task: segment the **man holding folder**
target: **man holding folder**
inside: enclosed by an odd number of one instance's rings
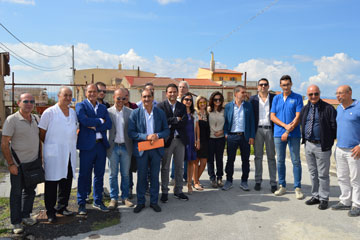
[[[134,209],[134,213],[139,213],[145,206],[145,196],[147,181],[148,170],[150,169],[150,207],[154,209],[155,212],[160,212],[162,208],[158,205],[159,185],[159,176],[161,159],[164,153],[164,143],[163,145],[164,138],[168,137],[170,133],[165,113],[161,109],[153,107],[153,99],[154,97],[151,91],[144,89],[141,94],[142,106],[131,113],[129,121],[128,132],[129,137],[133,139],[134,143],[133,148],[133,154],[136,158],[138,170],[137,193],[137,205]],[[139,149],[139,145],[145,149]],[[155,146],[158,148],[153,148]]]

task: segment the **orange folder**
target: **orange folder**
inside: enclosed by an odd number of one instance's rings
[[[151,141],[147,140],[146,141],[138,142],[138,150],[140,151],[144,151],[158,148],[163,147],[164,147],[164,140],[165,139],[161,138],[155,141],[151,144]]]

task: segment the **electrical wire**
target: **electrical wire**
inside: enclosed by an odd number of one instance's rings
[[[43,71],[57,71],[64,68],[67,65],[63,64],[63,65],[52,68],[47,68],[33,63],[20,56],[7,47],[2,43],[0,41],[0,48],[4,50],[4,51],[8,51],[12,53],[12,55],[10,55],[20,62],[32,68]]]
[[[50,58],[56,57],[60,57],[68,53],[70,49],[59,55],[55,55],[51,56],[51,55],[44,54],[32,48],[26,44],[17,37],[1,23],[0,22],[0,26],[6,30],[9,34],[22,44],[29,49],[35,52],[40,55],[47,57],[52,57]]]

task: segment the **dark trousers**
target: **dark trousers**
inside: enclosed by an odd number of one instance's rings
[[[229,134],[227,138],[227,153],[228,157],[225,170],[226,172],[227,177],[227,181],[233,182],[234,164],[234,163],[236,156],[237,149],[240,147],[241,156],[242,164],[242,174],[241,181],[246,182],[247,182],[249,174],[250,168],[249,160],[250,154],[250,146],[248,142],[245,138],[244,135],[231,135]]]
[[[45,193],[44,195],[45,205],[47,212],[47,216],[50,217],[54,217],[56,213],[56,211],[63,211],[68,205],[69,200],[71,191],[73,176],[71,164],[69,160],[68,167],[68,172],[67,177],[57,181],[45,181]],[[56,201],[57,202],[57,206],[55,209]]]
[[[80,150],[80,167],[78,181],[78,190],[77,197],[79,205],[86,204],[86,199],[88,192],[89,188],[89,184],[91,177],[92,172],[94,169],[93,192],[94,201],[97,205],[102,203],[103,183],[103,179],[105,170],[106,156],[106,149],[102,142],[98,142],[91,150]]]
[[[23,178],[23,174],[20,167],[18,169],[18,175],[10,174],[11,189],[10,194],[10,212],[11,224],[19,224],[22,222],[22,218],[29,218],[33,208],[33,204],[35,196],[35,189],[37,185],[34,185],[29,187],[25,187]]]
[[[145,195],[148,184],[148,175],[150,170],[150,204],[158,204],[159,186],[159,179],[160,165],[162,156],[161,156],[156,148],[152,150],[144,151],[142,156],[136,158],[137,162],[138,173],[137,190],[137,204],[145,204],[146,198],[145,200]]]
[[[209,178],[210,176],[210,181],[214,181],[217,179],[222,179],[223,173],[223,156],[225,145],[225,137],[221,137],[223,138],[210,138],[209,141],[209,154],[207,164],[208,172]],[[214,158],[215,156],[216,166],[216,174],[215,176],[214,163]]]

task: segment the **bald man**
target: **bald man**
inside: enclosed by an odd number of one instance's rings
[[[333,106],[321,100],[319,87],[315,85],[310,85],[307,90],[308,102],[301,111],[300,115],[302,139],[302,143],[305,144],[305,154],[308,165],[308,168],[312,185],[312,197],[304,203],[308,205],[312,205],[319,204],[317,209],[324,210],[328,208],[330,184],[329,174],[331,150],[336,136],[336,111]]]
[[[338,181],[341,191],[340,200],[337,204],[332,206],[332,210],[350,210],[348,216],[353,217],[360,216],[360,130],[360,105],[358,100],[352,98],[352,90],[350,86],[345,85],[339,87],[336,92],[336,96],[340,104],[337,108],[337,117],[336,119],[338,127],[337,134],[337,146],[335,151],[335,155],[337,170]]]

